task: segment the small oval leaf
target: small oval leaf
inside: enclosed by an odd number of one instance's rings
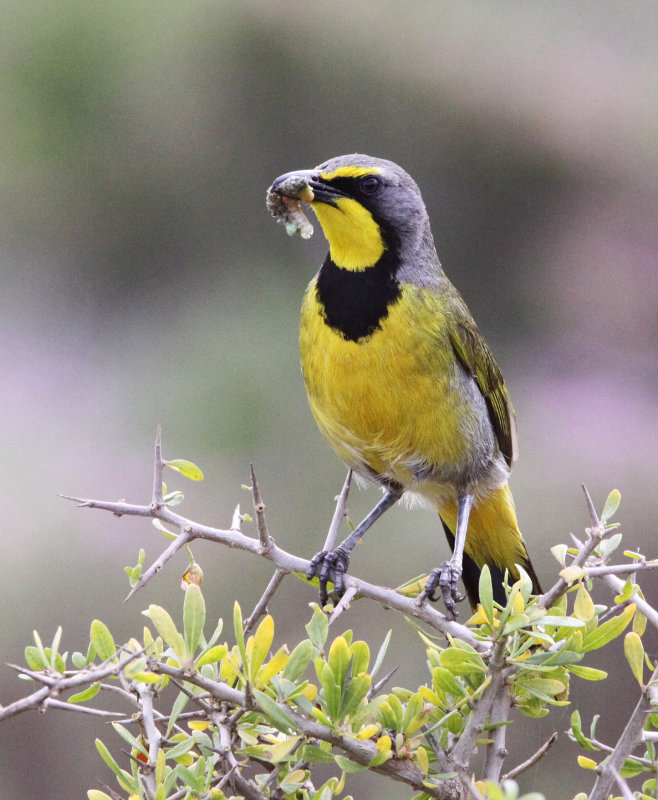
[[[115,656],[116,652],[115,644],[112,636],[107,626],[101,620],[95,619],[91,622],[90,631],[90,640],[96,652],[103,662]]]
[[[204,475],[201,469],[197,465],[190,461],[183,459],[172,459],[174,460],[164,462],[166,466],[178,472],[191,480],[197,481],[201,481],[204,479]]]

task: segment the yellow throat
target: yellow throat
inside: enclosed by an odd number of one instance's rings
[[[336,206],[316,201],[311,204],[329,244],[331,257],[336,265],[346,270],[361,271],[377,263],[386,249],[379,226],[369,211],[357,201],[349,198],[336,198]],[[330,180],[342,177],[358,177],[379,172],[379,169],[346,167],[330,173],[321,173],[322,180]]]

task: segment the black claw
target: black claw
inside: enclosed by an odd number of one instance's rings
[[[308,568],[306,573],[306,577],[309,581],[315,576],[317,569],[318,565],[322,562],[324,558],[327,554],[327,551],[319,551],[311,560]]]
[[[306,575],[308,581],[317,575],[320,583],[320,602],[322,606],[326,605],[329,599],[327,588],[328,581],[334,582],[334,594],[340,597],[344,592],[345,588],[344,579],[349,563],[349,554],[339,548],[332,551],[322,551],[316,554],[311,560]]]
[[[432,570],[429,576],[422,596],[426,597],[430,602],[435,602],[441,598],[436,594],[436,590],[440,589],[442,598],[448,614],[455,620],[458,615],[456,604],[464,600],[465,596],[458,591],[458,582],[461,576],[461,572],[452,566],[450,562],[446,562],[439,567]]]

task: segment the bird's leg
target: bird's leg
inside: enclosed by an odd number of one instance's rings
[[[443,563],[440,567],[433,569],[428,578],[423,595],[431,601],[435,601],[439,598],[435,594],[436,587],[440,588],[447,611],[453,618],[457,617],[456,603],[463,600],[465,596],[457,591],[457,585],[462,573],[464,548],[465,547],[469,516],[473,501],[473,495],[459,493],[458,498],[458,508],[456,529],[454,539],[453,555],[449,561]]]
[[[348,568],[350,555],[353,549],[365,533],[382,514],[399,500],[403,493],[402,489],[397,487],[393,488],[389,487],[385,495],[355,529],[336,549],[329,551],[322,550],[312,558],[306,574],[307,579],[311,580],[316,574],[320,581],[320,601],[323,606],[328,602],[327,583],[330,579],[334,584],[335,593],[339,596],[344,592],[344,577]]]

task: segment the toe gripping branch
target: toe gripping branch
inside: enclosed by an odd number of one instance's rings
[[[327,582],[331,580],[334,584],[334,593],[339,597],[344,593],[345,589],[344,577],[348,569],[350,556],[353,549],[365,533],[382,514],[399,500],[403,493],[402,488],[397,486],[387,487],[386,493],[373,509],[341,544],[335,550],[324,550],[316,554],[311,560],[306,575],[308,581],[317,575],[320,581],[320,602],[323,607],[328,601]]]
[[[455,620],[458,615],[455,604],[464,600],[466,596],[459,592],[457,586],[462,574],[463,566],[463,557],[469,518],[473,500],[473,495],[459,493],[458,498],[458,510],[453,552],[452,558],[439,567],[432,570],[428,578],[422,597],[435,601],[439,599],[436,593],[437,586],[440,590],[448,614]]]
[[[318,575],[320,583],[320,606],[326,605],[329,599],[327,588],[328,581],[333,582],[335,594],[340,597],[345,591],[344,578],[349,565],[349,553],[340,546],[333,551],[321,551],[312,558],[306,574],[307,581]]]
[[[432,570],[426,583],[422,596],[433,602],[439,601],[440,597],[436,592],[437,587],[441,590],[441,596],[443,599],[448,615],[455,619],[458,617],[456,604],[463,601],[466,596],[458,591],[458,583],[461,577],[462,570],[455,567],[451,560]]]

